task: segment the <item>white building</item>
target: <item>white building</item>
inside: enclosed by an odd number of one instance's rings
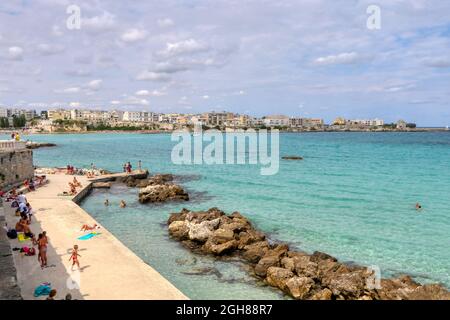
[[[384,121],[376,118],[377,119],[359,119],[349,120],[349,122],[350,124],[368,126],[382,126],[384,125]]]
[[[123,114],[123,121],[132,122],[152,122],[153,120],[153,116],[151,112],[143,111],[125,111]]]
[[[281,126],[289,126],[289,117],[282,115],[268,115],[270,116],[266,116],[263,120],[264,125],[268,126],[266,127]]]

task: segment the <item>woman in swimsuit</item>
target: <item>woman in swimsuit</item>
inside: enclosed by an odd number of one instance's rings
[[[43,268],[47,266],[47,254],[46,256],[47,250],[47,244],[48,244],[46,236],[43,234],[42,233],[40,239],[36,242],[38,242],[39,255],[41,262],[41,268]]]

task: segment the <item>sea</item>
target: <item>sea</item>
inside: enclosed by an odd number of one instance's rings
[[[120,173],[125,162],[130,161],[136,169],[138,161],[152,173],[172,173],[190,195],[190,201],[161,204],[139,204],[138,190],[117,184],[110,190],[95,190],[80,205],[142,259],[158,271],[191,299],[289,299],[278,291],[265,285],[248,272],[246,265],[236,260],[217,260],[207,256],[193,254],[169,237],[166,222],[171,213],[178,212],[183,208],[201,211],[215,206],[228,213],[238,211],[248,217],[256,227],[266,233],[271,239],[288,243],[292,247],[308,252],[323,251],[336,257],[341,261],[379,268],[382,277],[390,277],[406,274],[423,283],[441,283],[450,288],[450,132],[317,132],[313,133],[281,133],[279,139],[279,156],[302,156],[303,160],[279,160],[279,171],[273,175],[261,175],[261,164],[177,164],[172,161],[171,152],[178,142],[172,140],[170,134],[121,133],[32,135],[22,137],[34,141],[56,143],[56,147],[34,150],[34,162],[38,167],[71,166],[89,168],[93,162],[96,167]],[[122,198],[128,205],[124,210],[118,206]],[[421,203],[422,211],[415,210],[415,203]],[[107,207],[103,205],[106,198],[112,204]]]

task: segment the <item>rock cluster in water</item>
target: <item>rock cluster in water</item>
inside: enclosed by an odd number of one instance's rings
[[[189,195],[180,185],[173,183],[174,177],[170,174],[158,174],[148,178],[142,179],[136,179],[132,177],[127,177],[122,180],[127,186],[140,188],[139,193],[139,200],[141,203],[156,202],[162,202],[176,200],[180,200],[189,201]]]
[[[228,255],[238,256],[248,263],[256,276],[263,280],[269,285],[278,288],[295,299],[324,300],[336,299],[341,300],[385,300],[450,299],[450,293],[442,286],[437,284],[423,285],[415,282],[408,275],[392,279],[381,279],[380,286],[375,286],[373,273],[365,267],[349,265],[339,262],[336,258],[321,252],[310,254],[303,252],[290,250],[288,244],[271,244],[263,233],[254,228],[248,219],[238,212],[227,215],[222,211],[216,208],[212,208],[207,211],[194,212],[184,209],[178,213],[173,213],[168,220],[168,229],[171,236],[193,251],[199,253],[209,254],[217,256]]]
[[[28,141],[26,143],[26,148],[31,149],[36,149],[44,147],[54,147],[57,145],[53,143],[42,142],[38,142]]]
[[[282,159],[285,160],[303,160],[303,157],[299,156],[283,156]]]

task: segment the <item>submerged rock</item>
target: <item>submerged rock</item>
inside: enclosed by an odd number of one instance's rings
[[[303,157],[299,156],[283,156],[282,159],[285,160],[303,160]]]

